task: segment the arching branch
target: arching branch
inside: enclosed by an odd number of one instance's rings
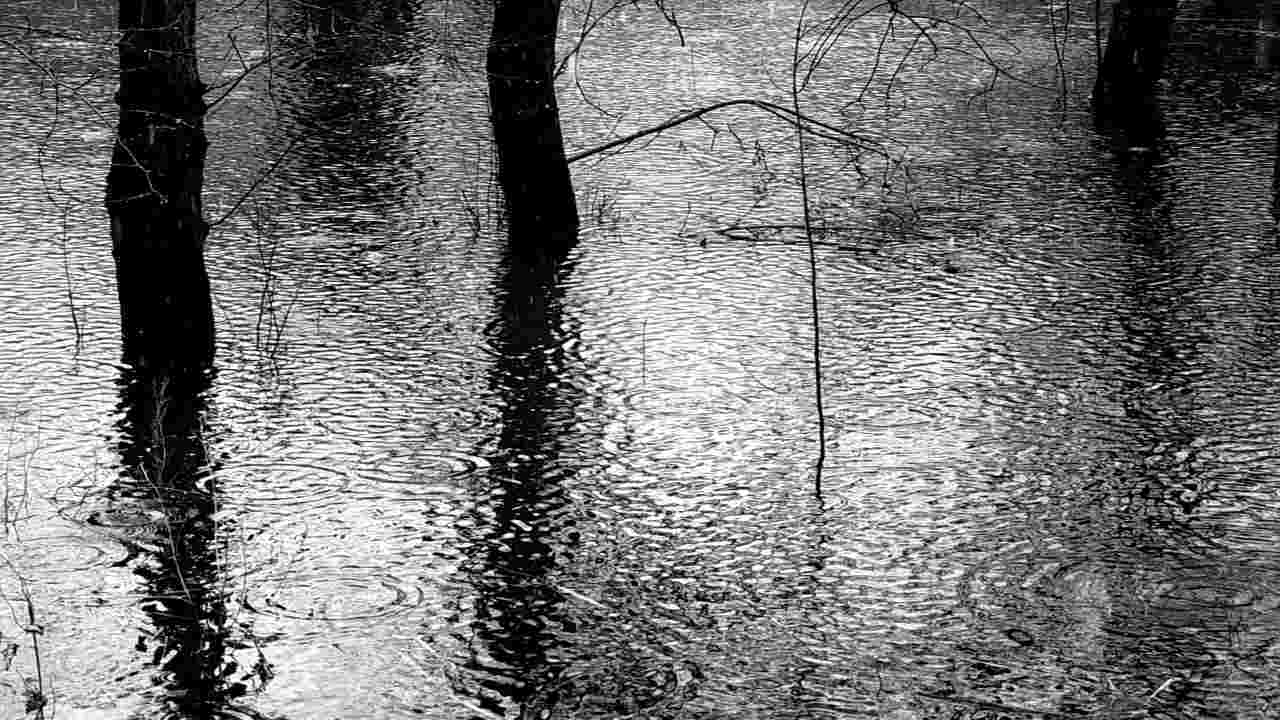
[[[735,107],[752,107],[762,110],[791,124],[799,129],[833,141],[853,146],[886,157],[890,156],[882,143],[864,137],[788,108],[765,100],[743,98],[719,102],[678,115],[668,120],[586,150],[569,155],[567,161],[571,164],[648,137],[656,135],[719,110]]]

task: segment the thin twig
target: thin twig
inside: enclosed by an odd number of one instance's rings
[[[280,166],[294,148],[303,138],[298,136],[291,141],[267,170],[254,181],[251,185],[222,217],[208,225],[210,229],[218,226],[230,218],[262,183]]]
[[[115,49],[115,42],[92,40],[85,36],[39,27],[32,24],[30,17],[26,17],[27,25],[0,22],[0,30],[13,31],[5,36],[16,34],[23,36],[35,35],[60,39],[91,45],[96,45],[103,49]]]
[[[683,30],[676,16],[675,11],[666,7],[665,0],[654,0],[655,5],[669,25],[674,29],[677,34],[681,48],[687,45]]]
[[[810,277],[810,292],[813,344],[812,349],[818,436],[818,453],[814,467],[815,471],[814,486],[816,495],[822,496],[822,476],[826,455],[826,428],[823,395],[823,383],[820,322],[817,283],[817,265],[809,197],[805,149],[805,133],[798,122],[796,128],[804,229],[807,242]],[[800,16],[796,23],[793,47],[793,59],[791,71],[791,98],[795,118],[803,117],[800,108],[800,47],[803,24],[809,1],[805,0],[801,7]]]
[[[64,206],[63,211],[61,241],[61,245],[66,293],[70,309],[75,335],[75,349],[77,355],[83,346],[83,329],[80,324],[78,310],[74,293],[69,264],[68,237],[68,219],[69,209]]]
[[[216,98],[206,104],[206,114],[210,113],[222,102],[251,74],[256,70],[263,67],[270,67],[272,60],[271,56],[266,56],[250,65],[242,64],[243,70],[233,79],[215,86],[209,86],[207,90],[214,90],[226,85],[226,89]]]

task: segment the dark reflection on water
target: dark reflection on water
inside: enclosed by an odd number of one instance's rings
[[[577,242],[577,217],[563,147],[551,76],[558,2],[534,4],[498,2],[488,57],[490,100],[499,164],[499,182],[506,197],[507,247],[494,288],[496,317],[486,333],[495,357],[488,383],[499,408],[496,447],[482,500],[476,506],[481,531],[469,550],[474,598],[474,646],[465,663],[480,691],[474,693],[481,708],[502,716],[508,704],[520,718],[549,717],[559,703],[557,636],[566,621],[560,607],[565,598],[553,579],[572,526],[566,511],[566,495],[576,473],[568,436],[576,432],[573,410],[582,395],[566,372],[568,349],[577,339],[563,331],[564,286],[574,269],[568,257]]]
[[[282,82],[272,89],[281,102],[284,124],[293,132],[291,154],[298,159],[283,168],[287,188],[306,203],[323,207],[338,188],[346,197],[359,198],[355,207],[332,208],[319,220],[333,229],[376,231],[378,216],[353,211],[395,207],[412,187],[415,175],[406,147],[406,94],[398,85],[412,83],[394,63],[408,60],[412,52],[416,0],[378,0],[374,2],[328,1],[290,4],[280,26],[283,51],[296,60],[282,71]]]
[[[132,651],[154,673],[151,706],[133,715],[177,720],[248,716],[232,707],[249,690],[246,681],[265,682],[269,673],[265,659],[250,669],[240,668],[233,656],[237,643],[228,610],[229,592],[221,563],[222,541],[231,524],[215,519],[220,499],[204,437],[213,343],[211,296],[203,258],[208,227],[201,212],[205,154],[204,111],[196,62],[195,2],[170,4],[120,3],[120,119],[108,182],[111,238],[116,261],[126,365],[119,378],[119,477],[100,492],[105,505],[82,518],[129,549],[129,563],[142,582],[139,608],[151,623],[140,631]]]
[[[1144,117],[1138,144],[1115,152],[1116,193],[1127,200],[1128,217],[1120,219],[1133,267],[1133,279],[1122,295],[1129,312],[1121,318],[1127,359],[1133,368],[1122,385],[1130,457],[1114,490],[1121,521],[1134,529],[1137,543],[1125,556],[1112,583],[1121,584],[1124,571],[1146,574],[1167,564],[1179,568],[1177,584],[1199,585],[1227,561],[1218,531],[1195,517],[1202,504],[1216,500],[1218,490],[1207,448],[1217,429],[1204,415],[1203,384],[1212,375],[1214,339],[1207,309],[1194,299],[1195,289],[1210,281],[1202,266],[1204,240],[1176,222],[1174,203],[1197,203],[1196,196],[1181,190],[1171,168],[1177,161],[1178,148],[1166,138],[1163,118]],[[1224,634],[1213,615],[1229,613],[1227,597],[1190,599],[1180,587],[1154,603],[1141,602],[1134,591],[1115,593],[1103,629],[1102,659],[1134,668],[1135,674],[1162,678],[1149,697],[1148,712],[1180,717],[1192,712],[1215,717],[1232,711],[1211,697],[1213,686],[1225,683],[1232,672],[1221,651]],[[1086,545],[1085,551],[1102,561],[1106,556]]]
[[[1123,387],[1128,400],[1123,408],[1138,444],[1134,493],[1152,502],[1179,506],[1188,514],[1199,504],[1205,488],[1200,488],[1191,469],[1195,461],[1196,447],[1204,441],[1204,429],[1196,427],[1193,386],[1200,361],[1198,347],[1212,342],[1197,329],[1203,324],[1183,295],[1196,274],[1182,237],[1172,221],[1168,147],[1162,133],[1145,138],[1147,145],[1118,149],[1115,160],[1117,190],[1129,203],[1127,223],[1122,220],[1126,239],[1135,246],[1131,252],[1134,278],[1122,297],[1132,311],[1120,319],[1126,333],[1125,344],[1134,370]]]
[[[498,354],[489,382],[501,406],[500,426],[483,497],[476,509],[480,531],[468,552],[474,588],[475,644],[466,663],[480,689],[478,700],[483,708],[501,714],[505,699],[518,709],[519,717],[538,717],[554,708],[558,700],[555,684],[559,664],[555,657],[563,597],[552,576],[561,560],[560,549],[572,531],[565,509],[566,484],[573,482],[573,468],[562,452],[563,435],[572,432],[575,390],[564,374],[565,341],[561,328],[562,283],[573,267],[561,255],[528,262],[513,254],[506,259],[497,286],[497,318],[490,328],[491,343]]]
[[[131,550],[134,569],[143,582],[141,608],[151,622],[151,628],[142,630],[132,651],[155,673],[155,706],[138,716],[184,719],[257,716],[236,708],[236,701],[252,687],[266,682],[272,671],[259,650],[257,663],[250,667],[238,666],[233,650],[246,647],[227,610],[231,589],[222,574],[219,553],[231,523],[213,518],[219,503],[218,490],[209,480],[216,467],[206,451],[203,429],[210,376],[204,372],[160,375],[125,370],[120,377],[121,410],[119,455],[125,472],[105,493],[109,509],[90,516],[86,521],[118,536]]]

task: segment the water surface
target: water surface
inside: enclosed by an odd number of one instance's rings
[[[0,52],[0,174],[0,332],[3,528],[2,715],[20,717],[37,673],[27,598],[39,628],[40,677],[53,717],[474,718],[1264,718],[1276,715],[1278,559],[1277,249],[1270,203],[1274,84],[1247,24],[1186,18],[1162,97],[1164,133],[1145,146],[1095,133],[1088,115],[1093,25],[1077,7],[1064,44],[1065,99],[1044,5],[990,3],[990,50],[1016,76],[989,87],[991,71],[958,51],[878,68],[882,14],[857,25],[827,57],[801,101],[805,112],[884,144],[895,163],[817,139],[806,144],[815,220],[829,448],[821,495],[812,486],[816,441],[809,294],[794,133],[757,109],[734,108],[572,168],[583,225],[576,249],[560,267],[524,267],[506,257],[483,70],[491,7],[481,2],[271,3],[270,33],[261,9],[230,1],[202,5],[205,80],[225,84],[269,53],[275,60],[234,85],[210,112],[206,194],[219,355],[208,388],[141,389],[119,361],[118,313],[102,193],[114,123],[112,5],[82,0],[76,7],[25,1],[4,15],[79,37],[11,36]],[[557,85],[570,153],[710,102],[747,97],[785,103],[797,2],[768,2],[751,11],[712,0],[676,4],[684,41],[652,7],[625,8],[600,25]],[[169,485],[136,470],[153,454],[145,398],[184,402]],[[573,47],[586,6],[566,5],[561,50]],[[891,59],[911,42],[905,30],[885,41]],[[829,16],[839,4],[815,2],[809,16]],[[54,70],[57,84],[17,48]]]

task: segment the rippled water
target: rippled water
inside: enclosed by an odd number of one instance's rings
[[[806,112],[884,143],[899,165],[813,139],[807,146],[816,221],[829,449],[821,496],[812,487],[816,442],[808,284],[793,133],[758,109],[730,108],[635,147],[572,166],[584,230],[564,268],[521,269],[506,259],[483,72],[490,8],[483,2],[273,3],[269,34],[261,8],[227,0],[202,4],[203,76],[215,89],[205,197],[219,345],[216,374],[188,417],[190,483],[166,488],[129,469],[148,446],[128,372],[119,367],[118,313],[102,192],[115,120],[113,3],[8,2],[0,21],[58,30],[58,36],[0,30],[0,263],[0,434],[2,438],[0,716],[20,717],[38,678],[54,718],[473,718],[1270,718],[1280,712],[1279,402],[1276,239],[1271,207],[1275,83],[1251,21],[1186,17],[1162,99],[1164,135],[1147,144],[1096,134],[1086,113],[1094,44],[1092,21],[1076,7],[1063,49],[1068,95],[1061,99],[1046,5],[989,2],[989,50],[1014,73],[984,93],[992,74],[962,52],[876,67],[883,15],[859,24],[828,56],[801,101]],[[674,2],[682,37],[651,6],[626,7],[600,26],[558,84],[570,153],[709,102],[750,97],[784,103],[797,3]],[[565,8],[562,50],[573,46],[586,4]],[[894,59],[912,40],[902,27],[884,42]],[[815,2],[810,16],[830,15],[839,3]],[[230,84],[268,52],[275,61]]]

